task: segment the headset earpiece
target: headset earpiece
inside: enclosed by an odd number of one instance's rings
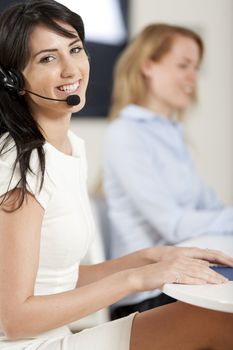
[[[0,67],[0,85],[8,91],[18,93],[23,90],[24,84],[24,82],[23,77],[21,73],[14,70],[14,69],[4,71],[2,67]]]

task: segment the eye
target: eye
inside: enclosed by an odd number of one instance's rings
[[[184,69],[188,68],[188,64],[186,63],[182,63],[178,64],[178,67],[182,69]]]
[[[73,54],[76,54],[80,52],[83,48],[84,47],[76,46],[78,47],[74,47],[69,51]]]
[[[45,56],[47,57],[42,57],[40,60],[41,63],[49,63],[55,59],[53,56]]]

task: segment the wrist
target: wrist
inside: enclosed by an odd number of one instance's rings
[[[151,247],[146,249],[145,254],[147,260],[147,264],[149,264],[159,262],[164,254],[165,247],[163,246],[158,246],[156,247]]]
[[[138,274],[136,273],[137,269],[138,268],[130,268],[132,269],[125,270],[124,273],[123,278],[123,282],[127,289],[128,294],[130,294],[138,292],[141,290],[141,284],[139,279],[138,278]]]

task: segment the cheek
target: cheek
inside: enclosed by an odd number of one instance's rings
[[[82,69],[85,79],[87,82],[88,83],[90,71],[90,65],[88,60],[87,58],[85,62],[83,62],[83,67]]]
[[[149,82],[149,88],[152,90],[153,94],[158,95],[169,93],[173,85],[173,82],[171,78],[171,75],[166,72],[167,71],[162,72],[160,71],[159,73],[154,75],[153,80],[152,78]]]
[[[36,69],[38,70],[32,70],[26,74],[24,79],[25,83],[25,88],[32,89],[36,89],[37,91],[41,90],[42,91],[47,90],[49,87],[54,86],[54,83],[56,80],[57,73],[55,69],[54,69],[50,71],[40,70]]]

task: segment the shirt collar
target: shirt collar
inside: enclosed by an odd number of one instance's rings
[[[170,124],[171,120],[165,116],[163,116],[148,109],[144,107],[137,105],[133,104],[129,104],[120,111],[119,117],[123,118],[124,119],[128,119],[142,121],[151,121],[155,120],[155,117],[160,119],[160,120],[165,122],[165,123],[169,122]]]

